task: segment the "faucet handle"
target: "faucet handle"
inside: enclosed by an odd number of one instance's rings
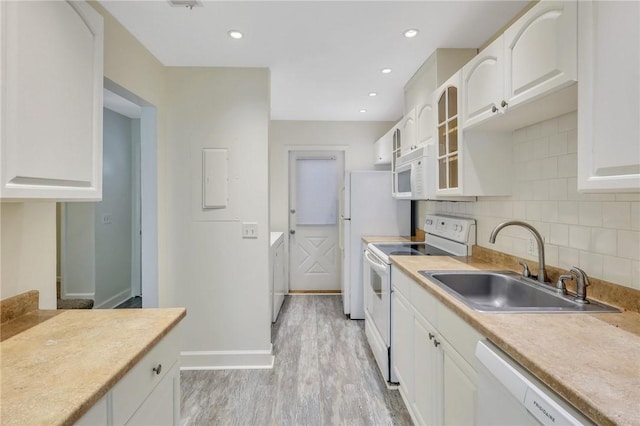
[[[529,269],[527,264],[523,261],[520,261],[518,262],[523,268],[522,276],[527,278],[531,277],[531,273]]]
[[[563,294],[567,294],[566,288],[566,284],[565,286],[564,280],[573,280],[573,275],[568,274],[570,275],[560,275],[556,284],[556,292]]]
[[[577,280],[576,293],[576,302],[585,304],[590,302],[586,299],[587,293],[586,287],[590,285],[589,279],[585,271],[579,268],[574,266],[570,271],[571,273],[576,275]]]

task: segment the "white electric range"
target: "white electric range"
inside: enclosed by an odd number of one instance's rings
[[[365,318],[365,330],[368,341],[380,370],[386,381],[396,384],[397,380],[391,366],[391,361],[393,354],[391,346],[391,284],[392,268],[389,256],[470,256],[472,247],[476,240],[476,225],[474,219],[440,215],[427,215],[425,222],[425,230],[426,236],[424,242],[393,242],[369,243],[364,253],[363,271]]]

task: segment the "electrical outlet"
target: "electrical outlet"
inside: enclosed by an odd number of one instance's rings
[[[254,239],[258,238],[258,225],[257,223],[249,222],[243,222],[242,225],[242,238],[247,239]]]
[[[536,241],[535,241],[534,237],[530,236],[527,241],[527,254],[530,255],[536,255],[537,253]]]
[[[112,214],[108,213],[102,215],[102,224],[111,224],[113,223]]]

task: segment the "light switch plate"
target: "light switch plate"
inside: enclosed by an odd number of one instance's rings
[[[242,238],[247,239],[254,239],[258,238],[258,224],[253,222],[243,222],[242,225]]]

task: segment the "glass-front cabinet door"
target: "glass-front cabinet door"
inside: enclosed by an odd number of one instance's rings
[[[438,128],[437,161],[438,174],[437,179],[439,191],[455,189],[459,188],[459,125],[458,104],[459,73],[458,72],[437,91],[437,123]]]

